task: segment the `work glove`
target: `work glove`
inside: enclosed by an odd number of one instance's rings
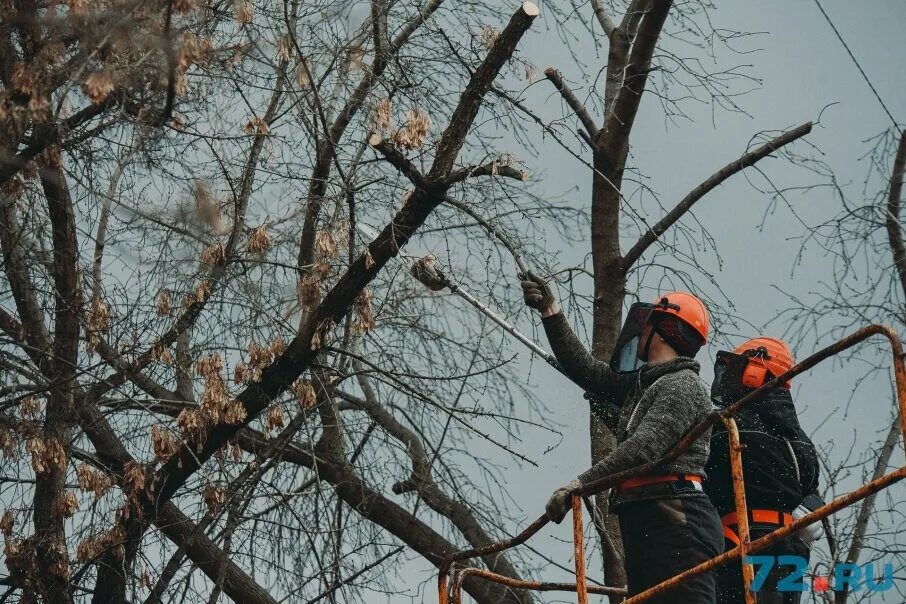
[[[523,298],[526,305],[542,313],[552,307],[557,302],[549,286],[539,277],[530,271],[520,275],[523,292]]]
[[[577,478],[566,485],[555,490],[547,502],[545,509],[546,516],[552,521],[558,524],[563,520],[572,505],[572,493],[581,487],[582,483]]]

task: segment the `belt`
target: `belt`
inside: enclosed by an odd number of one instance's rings
[[[749,520],[754,523],[765,524],[769,524],[779,526],[787,526],[793,522],[793,518],[791,514],[777,510],[757,509],[748,510]],[[740,538],[730,527],[738,524],[738,518],[736,512],[732,512],[722,516],[721,521],[725,538],[732,542],[737,546],[740,545]]]
[[[643,476],[628,479],[619,485],[618,490],[625,490],[655,484],[684,481],[691,482],[695,485],[696,490],[702,490],[701,484],[702,480],[701,476],[695,475],[656,475],[652,476]]]

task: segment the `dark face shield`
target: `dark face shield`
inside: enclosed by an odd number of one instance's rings
[[[711,399],[717,407],[725,407],[737,401],[750,390],[742,384],[743,373],[751,357],[750,355],[744,355],[723,351],[717,353],[714,368],[714,379],[711,390]]]
[[[640,303],[635,303],[630,308],[615,347],[611,362],[612,369],[619,372],[631,372],[639,369],[647,363],[647,350],[649,342],[643,342],[642,337],[645,326],[650,323],[651,314],[656,308],[654,304]]]

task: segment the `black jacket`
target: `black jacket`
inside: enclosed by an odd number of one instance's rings
[[[819,467],[816,449],[800,426],[792,398],[787,389],[779,387],[770,391],[761,399],[753,402],[735,415],[741,441],[745,448],[742,453],[747,505],[749,509],[768,509],[792,512],[808,494],[815,492],[818,486]],[[725,425],[719,424],[712,430],[710,456],[706,467],[708,479],[705,483],[705,489],[720,514],[724,515],[735,510],[729,455],[729,441]]]

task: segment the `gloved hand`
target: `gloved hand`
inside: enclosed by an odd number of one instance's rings
[[[526,305],[537,310],[543,314],[557,304],[556,300],[551,290],[544,280],[539,277],[529,270],[528,272],[520,275],[524,301]]]
[[[550,520],[558,524],[563,520],[567,513],[571,509],[572,501],[572,493],[581,487],[582,483],[577,478],[566,485],[555,490],[546,504],[545,513]]]

